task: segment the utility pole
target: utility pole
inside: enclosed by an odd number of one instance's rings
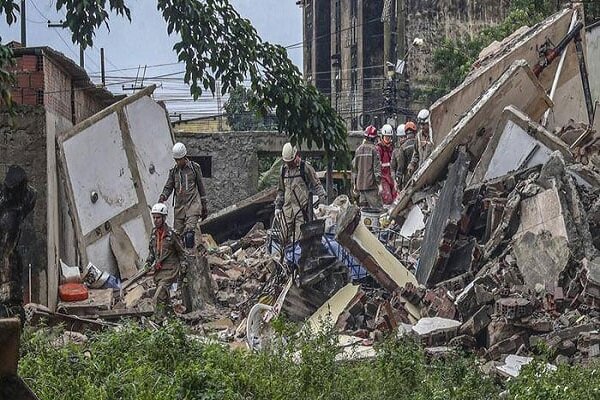
[[[393,118],[397,107],[396,100],[395,73],[395,63],[390,62],[391,56],[392,44],[391,31],[393,10],[395,4],[394,0],[385,0],[381,18],[383,23],[384,31],[383,67],[383,74],[384,78],[383,89],[383,99],[384,117],[383,124],[388,123],[389,120]]]
[[[85,68],[85,67],[84,49],[82,45],[80,45],[79,52],[79,64],[81,68]]]
[[[20,13],[21,19],[21,43],[23,47],[27,47],[26,40],[26,2],[25,0],[21,0],[21,9]]]
[[[101,61],[100,59],[101,69],[101,78],[102,86],[104,87],[106,86],[105,77],[105,61],[104,48],[100,48],[100,53]]]
[[[80,55],[79,66],[84,69],[84,50],[83,45],[80,45],[79,50],[79,57]],[[58,22],[60,23],[51,23],[49,20],[47,26],[50,28],[63,28],[65,27],[62,20]]]

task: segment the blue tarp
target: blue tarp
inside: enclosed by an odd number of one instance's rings
[[[334,234],[325,234],[322,238],[322,243],[329,254],[336,257],[341,262],[348,267],[351,279],[353,281],[367,277],[367,272],[365,268],[335,240]],[[286,247],[285,254],[285,261],[290,264],[296,264],[300,258],[301,254],[301,248],[298,241],[292,245]]]

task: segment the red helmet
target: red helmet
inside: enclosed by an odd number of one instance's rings
[[[417,129],[416,124],[412,121],[410,121],[406,123],[404,128],[406,133],[408,134],[408,131],[411,130],[413,134],[416,133]]]
[[[377,136],[377,130],[373,125],[369,125],[365,130],[364,132],[364,136],[367,138],[376,138]]]

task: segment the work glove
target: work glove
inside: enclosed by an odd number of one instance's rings
[[[274,219],[277,220],[281,218],[282,210],[278,208],[277,207],[274,211]]]
[[[381,194],[383,193],[383,187],[381,183],[379,184],[378,185],[378,193]]]
[[[166,202],[167,199],[165,195],[161,194],[159,197],[159,201],[158,202],[162,203]]]

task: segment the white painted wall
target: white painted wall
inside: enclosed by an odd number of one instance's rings
[[[491,160],[485,175],[484,180],[489,180],[506,174],[519,168],[535,145],[539,144],[540,146],[526,165],[525,168],[541,164],[548,160],[552,152],[548,148],[528,134],[525,130],[513,122],[508,120]]]
[[[138,202],[122,139],[117,114],[113,113],[67,140],[63,144],[64,152],[68,168],[69,178],[74,192],[73,195],[82,231],[86,235],[115,216],[133,206]],[[91,192],[98,192],[98,199],[96,203],[92,203]]]
[[[157,200],[166,180],[168,171],[174,164],[171,153],[173,140],[168,119],[164,109],[147,96],[125,99],[111,108],[112,112],[93,123],[99,116],[80,124],[81,129],[71,136],[62,140],[61,146],[72,191],[69,195],[74,206],[83,238],[78,239],[85,250],[84,257],[103,271],[117,274],[118,266],[110,248],[108,224],[112,227],[120,225],[129,237],[139,258],[146,259],[148,252],[148,242],[151,228],[149,207]],[[129,142],[121,126],[127,127],[133,144],[133,151],[126,151],[125,144]],[[119,109],[124,109],[125,121],[119,121]],[[98,193],[98,199],[94,204],[91,199],[92,192]],[[135,182],[135,176],[139,176],[140,182]],[[141,186],[142,194],[135,186]]]
[[[129,105],[125,109],[131,137],[135,147],[136,160],[149,208],[157,201],[167,179],[169,169],[174,165],[172,154],[173,138],[164,132],[170,132],[170,125],[165,115],[165,110],[149,97],[144,97]],[[169,217],[168,221],[172,227],[173,215],[172,202],[169,201]],[[155,167],[152,173],[151,166]]]

